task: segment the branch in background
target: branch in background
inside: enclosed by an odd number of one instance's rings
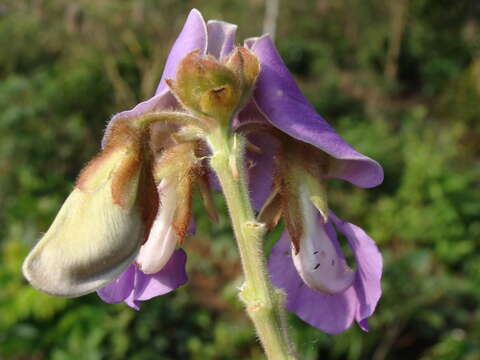
[[[386,56],[385,71],[384,75],[388,80],[392,80],[396,77],[398,68],[398,59],[400,52],[402,40],[405,29],[408,6],[408,0],[399,0],[391,3],[392,20],[391,25],[391,33],[388,51]]]
[[[140,99],[148,99],[155,92],[156,86],[161,76],[163,69],[164,55],[163,46],[156,46],[153,50],[153,54],[149,56],[144,55],[140,42],[134,31],[127,31],[122,38],[122,42],[126,46],[130,53],[140,74]]]
[[[116,104],[122,108],[125,108],[135,103],[135,97],[130,87],[126,81],[122,77],[118,68],[118,64],[112,57],[108,57],[104,62],[104,64],[107,76],[111,83],[113,87],[114,91],[114,96]]]
[[[263,33],[269,33],[274,41],[275,38],[276,30],[279,7],[280,0],[265,0],[265,14],[263,26]]]
[[[163,67],[165,55],[164,47],[160,46],[156,46],[153,50],[153,54],[150,59],[147,66],[142,70],[141,77],[141,93],[142,98],[148,98],[155,92],[158,82],[161,77],[163,71]]]

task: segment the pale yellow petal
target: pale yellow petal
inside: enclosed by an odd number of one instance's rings
[[[131,175],[125,190],[130,195],[123,206],[118,205],[112,197],[112,179],[122,162],[122,157],[112,156],[117,161],[107,161],[99,171],[103,176],[98,176],[88,189],[80,190],[77,186],[66,200],[48,231],[39,241],[24,261],[23,272],[28,281],[36,288],[53,296],[74,297],[94,291],[112,281],[132,263],[143,240],[144,229],[138,204],[136,200],[140,170]]]

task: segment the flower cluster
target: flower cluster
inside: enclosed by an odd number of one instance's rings
[[[354,150],[314,110],[299,90],[268,35],[246,40],[243,47],[234,47],[236,25],[218,21],[205,22],[198,10],[192,10],[168,57],[158,88],[152,98],[114,116],[108,124],[100,154],[81,172],[74,190],[65,202],[50,228],[24,261],[23,272],[34,287],[53,295],[74,297],[95,291],[108,303],[124,302],[138,310],[141,301],[170,292],[188,281],[185,272],[186,254],[180,247],[187,233],[193,229],[191,202],[194,183],[200,189],[207,213],[213,221],[217,216],[211,197],[211,187],[218,187],[208,162],[210,150],[204,136],[217,126],[248,138],[246,159],[251,200],[258,212],[258,220],[271,229],[283,220],[286,230],[271,252],[268,267],[272,283],[286,292],[288,309],[310,324],[330,333],[344,331],[355,319],[364,330],[381,294],[382,258],[375,244],[361,228],[341,220],[328,208],[325,182],[330,178],[341,178],[361,187],[374,187],[383,181],[383,171],[378,163]],[[337,231],[345,236],[356,260],[355,271],[349,267],[337,238]]]

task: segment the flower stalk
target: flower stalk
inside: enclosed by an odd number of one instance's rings
[[[240,298],[244,303],[250,317],[253,322],[268,359],[297,359],[295,352],[287,331],[286,315],[283,304],[284,300],[284,293],[273,287],[268,278],[263,252],[262,242],[266,229],[264,224],[256,221],[252,207],[249,199],[243,159],[245,144],[244,138],[238,135],[229,138],[222,128],[218,127],[207,138],[212,153],[211,160],[211,166],[218,176],[228,207],[233,228],[239,249],[245,280],[240,289]]]

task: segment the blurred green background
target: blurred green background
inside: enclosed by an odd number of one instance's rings
[[[370,323],[371,331],[365,334],[355,326],[339,336],[326,335],[291,316],[291,329],[303,359],[423,359],[480,359],[480,119],[480,4],[478,0],[338,0],[283,0],[280,4],[276,40],[280,52],[314,107],[358,150],[378,160],[385,167],[385,182],[378,188],[363,191],[337,179],[329,182],[330,205],[340,217],[364,227],[380,245],[385,261],[383,284],[384,294]],[[0,2],[0,359],[264,359],[251,327],[236,296],[241,277],[238,256],[220,195],[216,199],[223,214],[219,223],[211,225],[196,200],[197,235],[186,242],[190,280],[188,285],[169,295],[144,303],[139,313],[122,304],[106,305],[94,294],[71,300],[53,298],[33,290],[20,275],[21,260],[48,226],[70,190],[81,167],[98,151],[103,129],[110,116],[152,96],[169,49],[192,6],[201,9],[206,19],[215,18],[239,24],[239,39],[261,34],[265,11],[264,0],[157,1],[141,0],[78,0],[9,0]],[[278,236],[278,232],[269,236],[267,249]]]

